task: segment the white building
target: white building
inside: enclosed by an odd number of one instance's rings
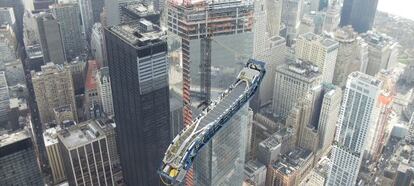
[[[274,115],[282,118],[286,118],[292,109],[303,97],[310,90],[321,83],[321,74],[316,66],[296,59],[288,59],[287,63],[280,66],[276,69],[273,96],[273,102],[272,106]]]
[[[338,185],[355,185],[357,178],[367,140],[368,133],[371,126],[371,122],[376,120],[375,115],[375,105],[377,104],[382,85],[381,81],[371,76],[358,72],[354,72],[349,75],[341,107],[338,126],[332,152],[332,165],[328,174],[327,185],[331,186]]]
[[[93,26],[91,35],[91,39],[90,43],[91,51],[92,55],[98,63],[102,66],[107,66],[107,63],[105,58],[106,56],[105,51],[106,53],[105,44],[103,38],[103,28],[101,24],[102,23],[95,23]]]
[[[49,165],[51,169],[52,173],[53,183],[56,184],[60,183],[66,180],[66,176],[64,171],[63,160],[60,153],[59,148],[58,138],[57,133],[62,129],[58,126],[54,128],[52,128],[46,129],[44,133],[43,132],[44,141],[48,159]]]
[[[310,32],[305,34],[300,35],[297,40],[296,50],[295,50],[297,58],[312,63],[318,67],[321,71],[323,76],[322,81],[326,83],[331,83],[333,78],[335,66],[338,51],[339,43],[331,39],[319,36]]]
[[[109,115],[113,115],[114,114],[113,107],[113,103],[111,86],[108,67],[104,67],[100,69],[99,69],[96,75],[98,93],[101,103],[104,112]]]
[[[337,1],[338,0],[334,0],[333,3],[330,4],[326,12],[325,21],[324,19],[323,27],[323,31],[328,32],[328,33],[331,32],[335,31],[335,29],[337,29],[340,22],[341,11],[341,7]]]

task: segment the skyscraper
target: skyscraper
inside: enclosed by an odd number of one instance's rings
[[[312,63],[317,66],[322,73],[322,82],[331,83],[333,78],[335,66],[338,51],[339,43],[331,39],[319,36],[310,32],[309,33],[303,34],[298,37],[297,42],[295,53],[298,58],[305,61]]]
[[[371,123],[376,120],[375,118],[375,105],[377,103],[381,88],[382,82],[371,76],[358,72],[354,72],[349,75],[345,91],[338,121],[339,123],[332,152],[332,165],[330,168],[327,181],[327,185],[331,186],[336,185],[354,185],[356,182],[367,140],[368,133]]]
[[[340,27],[341,26],[353,25],[352,26],[356,32],[362,33],[372,29],[373,24],[377,8],[378,2],[378,0],[344,0],[342,10],[340,23]]]
[[[104,67],[100,69],[99,69],[96,75],[96,79],[97,83],[98,93],[102,106],[104,112],[109,115],[113,115],[114,114],[113,107],[113,100],[110,80],[109,71],[108,67]]]
[[[105,30],[105,34],[108,57],[108,66],[110,75],[115,118],[121,164],[126,184],[131,185],[160,185],[160,180],[156,171],[159,166],[165,151],[171,139],[170,135],[169,114],[170,110],[169,105],[169,96],[167,52],[167,45],[165,32],[161,31],[159,27],[144,19],[137,22],[128,23],[110,27]]]
[[[52,62],[56,64],[63,64],[66,60],[62,41],[62,37],[58,22],[50,13],[41,12],[41,13],[36,14],[35,18],[37,23],[37,27],[38,31],[37,31],[40,41],[41,46],[43,53],[44,64],[49,63],[47,62]]]
[[[53,15],[58,22],[60,27],[59,27],[61,32],[66,58],[70,60],[78,56],[83,52],[84,48],[84,42],[82,32],[82,26],[80,18],[80,10],[78,5],[74,3],[70,3],[68,4],[55,4],[51,7],[51,11]]]
[[[40,169],[38,165],[33,146],[30,136],[27,131],[20,131],[7,135],[7,134],[0,136],[0,176],[2,185],[44,185],[41,175]]]
[[[77,118],[76,113],[76,108],[74,92],[73,83],[71,75],[69,70],[60,65],[56,65],[52,63],[48,63],[42,67],[42,71],[37,73],[32,70],[32,77],[33,87],[41,121],[43,124],[54,121],[55,117],[53,109],[63,106],[69,105],[72,109],[75,120]]]
[[[338,28],[340,21],[340,16],[341,8],[339,4],[338,0],[334,0],[328,7],[323,25],[323,31],[329,32],[333,32],[334,30]]]
[[[287,59],[287,62],[276,69],[275,78],[275,82],[273,94],[273,102],[272,106],[274,115],[279,117],[285,120],[291,110],[296,104],[299,100],[300,101],[307,92],[314,87],[320,84],[322,77],[316,66],[296,59]]]
[[[52,175],[53,183],[57,184],[66,180],[66,176],[64,170],[63,162],[61,154],[59,148],[58,137],[58,133],[61,129],[58,125],[57,127],[46,129],[44,133],[43,134],[48,160]]]
[[[114,178],[110,154],[108,138],[105,133],[100,127],[98,123],[94,120],[88,120],[88,121],[75,125],[66,129],[63,129],[59,132],[58,137],[61,155],[63,160],[65,172],[69,185],[114,185]]]
[[[8,113],[10,109],[10,103],[9,98],[10,100],[9,88],[7,84],[5,72],[4,71],[0,71],[0,123],[7,123],[8,119]]]

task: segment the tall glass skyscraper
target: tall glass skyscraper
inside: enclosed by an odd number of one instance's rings
[[[370,125],[375,120],[375,104],[377,104],[379,95],[381,90],[382,82],[374,77],[358,72],[354,72],[349,75],[344,93],[343,101],[340,112],[339,121],[339,125],[337,129],[337,135],[333,145],[332,156],[332,165],[328,174],[327,185],[331,186],[342,185],[355,185],[361,163],[364,150],[366,143]]]
[[[159,27],[148,21],[143,19],[137,22],[133,22],[110,27],[105,30],[105,34],[108,58],[109,73],[111,78],[114,112],[115,116],[118,147],[124,178],[127,185],[149,185],[153,186],[160,185],[160,180],[157,174],[157,169],[160,165],[165,151],[170,141],[170,127],[169,122],[170,116],[168,75],[167,66],[167,45],[165,32],[161,31]]]
[[[340,25],[341,26],[353,25],[352,26],[356,32],[362,33],[372,29],[373,24],[377,8],[378,2],[378,0],[344,0],[341,16]]]

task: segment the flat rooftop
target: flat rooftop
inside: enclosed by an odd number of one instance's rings
[[[302,148],[298,147],[293,150],[281,156],[281,159],[277,160],[276,162],[272,164],[273,169],[277,170],[282,173],[286,175],[289,175],[298,170],[308,161],[310,160],[313,153],[309,150]]]
[[[141,19],[141,20],[134,22],[127,23],[114,26],[108,28],[109,30],[110,31],[121,38],[125,41],[134,46],[139,47],[148,45],[153,43],[157,43],[165,40],[166,38],[166,31],[161,30],[157,25],[145,19]]]
[[[5,134],[0,136],[0,148],[14,143],[20,141],[24,140],[28,138],[30,138],[30,136],[27,131],[23,130],[10,134]]]
[[[100,139],[105,136],[103,131],[96,122],[95,120],[89,120],[87,121],[86,121],[62,130],[59,132],[58,137],[62,142],[67,149],[72,149],[77,148],[84,145]]]
[[[295,58],[289,59],[290,58],[286,59],[285,64],[281,65],[277,68],[277,71],[281,72],[284,74],[294,74],[311,81],[316,78],[320,76],[321,76],[321,72],[319,68],[311,63]]]
[[[307,40],[308,41],[314,41],[319,42],[325,47],[329,50],[330,49],[335,49],[339,47],[339,43],[336,41],[329,38],[323,37],[320,36],[310,32],[307,33],[299,35],[300,38],[303,38]]]
[[[139,1],[129,1],[131,2],[121,3],[120,7],[126,9],[129,11],[141,17],[145,17],[145,16],[158,14],[155,10],[153,6],[149,6]]]
[[[357,72],[352,72],[348,77],[355,79],[359,79],[358,80],[367,84],[369,84],[376,87],[381,88],[382,84],[382,81],[372,76],[365,74],[361,72],[355,71]]]
[[[58,126],[51,128],[45,130],[43,134],[44,140],[45,145],[46,147],[51,145],[59,143],[58,142],[58,131],[59,131],[62,129]]]
[[[245,165],[245,172],[248,176],[253,175],[259,171],[266,171],[266,166],[257,160],[249,160]]]

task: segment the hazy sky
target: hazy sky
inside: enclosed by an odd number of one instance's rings
[[[414,0],[379,0],[378,6],[378,10],[386,12],[414,20]]]

